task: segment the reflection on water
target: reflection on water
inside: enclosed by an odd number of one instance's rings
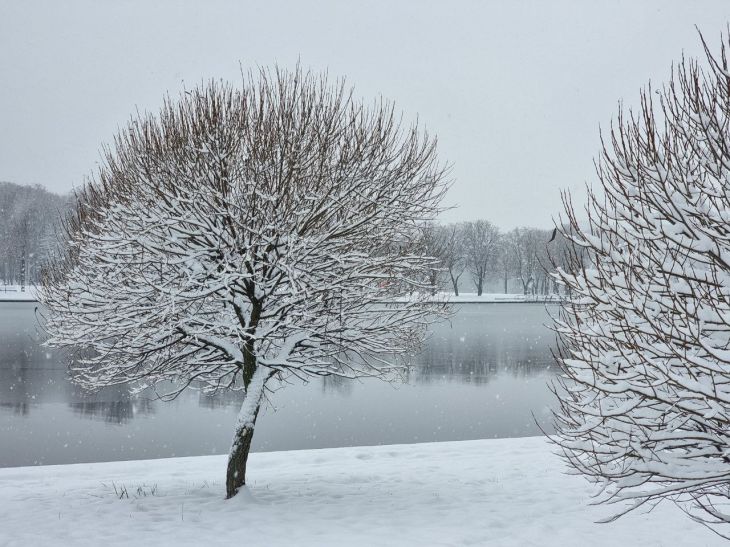
[[[25,415],[29,414],[30,406],[28,402],[0,402],[0,408],[10,410],[13,414],[18,415]]]
[[[136,397],[133,399],[127,396],[127,400],[111,401],[91,401],[73,402],[67,403],[75,415],[86,418],[99,419],[112,424],[125,424],[134,418],[151,414],[155,411],[155,402],[150,399],[141,397]]]
[[[552,401],[546,384],[552,373],[550,348],[554,338],[546,327],[549,317],[543,306],[526,304],[465,305],[449,322],[437,326],[402,383],[392,385],[371,379],[356,381],[330,377],[282,387],[270,395],[268,408],[262,413],[254,439],[254,451],[529,435],[540,434],[532,414],[542,419]],[[219,453],[227,451],[232,426],[242,395],[229,392],[212,395],[190,390],[169,404],[153,399],[152,394],[131,396],[126,386],[114,386],[89,395],[68,381],[63,354],[42,348],[33,303],[0,303],[0,466],[97,461]]]
[[[238,406],[241,401],[241,394],[237,392],[221,392],[213,394],[198,392],[198,406],[209,409],[217,409],[229,406]]]

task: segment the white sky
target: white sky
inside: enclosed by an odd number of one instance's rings
[[[670,66],[683,52],[699,53],[695,24],[715,46],[730,19],[730,1],[625,1],[603,2],[576,1],[428,2],[405,1],[233,2],[134,1],[42,2],[0,0],[0,180],[42,184],[56,192],[78,187],[98,163],[100,149],[135,110],[157,110],[166,91],[173,95],[209,77],[239,80],[239,61],[245,68],[276,63],[287,68],[301,59],[303,66],[346,78],[366,100],[382,93],[410,116],[417,114],[428,129],[438,135],[441,157],[453,164],[454,183],[447,200],[459,207],[444,214],[444,221],[487,218],[506,230],[518,225],[548,226],[561,208],[559,191],[562,187],[578,191],[593,178],[593,159],[599,147],[599,124],[607,127],[620,97],[633,104],[641,87],[651,78],[656,83],[668,78]]]

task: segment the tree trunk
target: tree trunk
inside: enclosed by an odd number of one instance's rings
[[[455,277],[453,276],[450,271],[450,275],[452,283],[455,296],[459,296],[458,283],[459,277]]]
[[[241,486],[245,485],[247,461],[254,431],[255,423],[264,394],[264,388],[268,375],[264,367],[257,366],[246,388],[246,394],[237,418],[234,436],[228,459],[226,482],[226,498],[229,499],[235,495]]]
[[[431,295],[434,296],[437,294],[437,288],[438,290],[437,284],[438,280],[437,273],[432,271],[430,275],[430,279],[429,280],[431,288]]]

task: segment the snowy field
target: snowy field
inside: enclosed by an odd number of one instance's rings
[[[250,488],[229,501],[223,501],[225,456],[212,456],[141,461],[0,469],[0,546],[48,545],[303,545],[308,546],[345,545],[612,546],[686,546],[725,545],[723,540],[670,505],[661,505],[650,513],[631,514],[612,523],[596,525],[595,521],[610,514],[610,507],[589,507],[591,488],[580,478],[563,475],[562,463],[543,437],[261,453],[251,454],[249,466]]]
[[[37,299],[35,290],[37,289],[33,286],[26,286],[22,291],[20,285],[0,285],[0,301],[36,301]]]

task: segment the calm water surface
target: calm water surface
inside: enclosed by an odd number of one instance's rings
[[[548,428],[552,395],[546,385],[555,371],[550,351],[555,338],[545,325],[549,323],[549,312],[540,304],[474,304],[462,306],[450,323],[438,324],[405,383],[393,385],[372,379],[358,381],[327,379],[288,385],[276,392],[258,420],[252,450],[259,451],[540,435],[535,419]],[[131,397],[123,386],[87,395],[67,379],[65,364],[58,353],[40,346],[34,303],[0,303],[0,467],[227,453],[241,394],[211,397],[192,390],[171,403],[144,397]]]

